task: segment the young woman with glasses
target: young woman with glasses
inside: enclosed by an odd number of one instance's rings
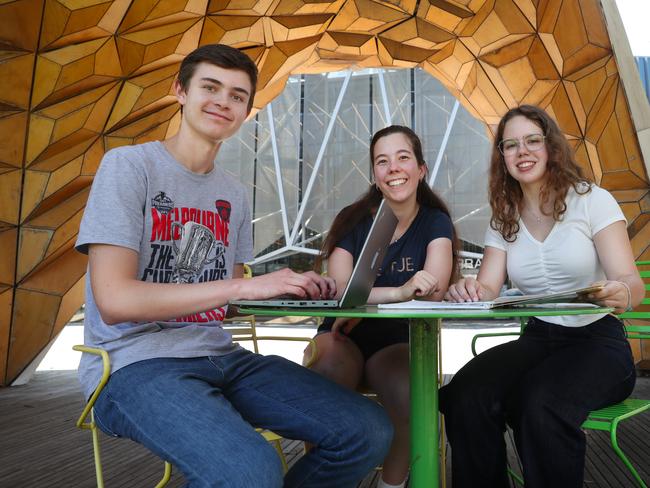
[[[519,339],[487,350],[467,363],[440,392],[440,404],[452,449],[452,478],[454,488],[508,487],[504,433],[506,423],[512,426],[527,488],[549,487],[582,488],[586,440],[580,427],[590,411],[619,402],[630,394],[635,384],[635,368],[622,323],[612,314],[531,318]],[[498,126],[489,169],[489,198],[493,214],[486,235],[484,258],[477,279],[465,278],[450,286],[445,298],[454,301],[490,300],[496,298],[507,277],[525,294],[557,292],[602,282],[602,290],[589,296],[592,301],[620,313],[640,303],[644,293],[643,284],[636,269],[622,211],[610,193],[588,181],[577,164],[571,148],[555,122],[543,109],[526,105],[508,111]]]

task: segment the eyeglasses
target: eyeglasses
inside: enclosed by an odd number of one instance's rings
[[[545,140],[545,136],[541,134],[530,134],[522,137],[523,144],[526,149],[531,152],[535,152],[541,150],[544,145]],[[518,153],[520,146],[520,139],[507,139],[503,140],[498,144],[498,148],[502,155],[507,156],[512,156]]]

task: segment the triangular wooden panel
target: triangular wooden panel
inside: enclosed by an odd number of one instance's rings
[[[6,369],[10,340],[10,331],[12,319],[14,288],[10,285],[4,285],[0,284],[0,356],[3,360],[0,363],[0,374],[3,379],[7,377],[6,373]]]
[[[0,69],[2,69],[2,75],[0,78],[0,103],[7,106],[4,110],[10,110],[10,108],[21,109],[28,109],[31,91],[32,82],[31,78],[33,70],[35,58],[34,54],[17,51],[13,52],[9,51],[3,57],[0,53]]]
[[[346,66],[352,63],[362,62],[371,57],[376,57],[378,53],[376,39],[373,35],[331,31],[333,32],[326,32],[321,38],[316,49],[316,53],[319,59],[332,64],[336,62]]]
[[[207,16],[204,26],[200,41],[201,45],[213,43],[221,43],[231,45],[238,48],[244,48],[259,45],[265,45],[264,26],[264,17],[252,16],[216,15]]]
[[[582,169],[586,177],[593,181],[597,181],[589,159],[589,155],[584,141],[574,141],[574,150],[577,162]]]
[[[0,167],[0,200],[2,203],[0,206],[0,223],[18,224],[19,219],[20,207],[21,183],[23,172],[21,169],[9,168]]]
[[[314,14],[333,14],[338,12],[345,0],[320,0],[316,1],[310,0],[294,0],[292,1],[287,1],[275,2],[268,14],[269,15],[291,15]]]
[[[476,10],[472,10],[472,6],[476,9],[481,7],[483,2],[471,2],[471,5],[463,5],[452,1],[442,0],[426,0],[420,2],[418,9],[417,16],[424,19],[433,24],[439,26],[443,29],[456,34],[474,17]]]
[[[409,18],[409,14],[401,10],[390,7],[383,3],[372,0],[348,0],[343,5],[336,17],[331,21],[330,28],[333,30],[377,34]]]
[[[200,44],[220,42],[243,49],[259,67],[260,75],[254,111],[262,108],[282,92],[289,75],[371,67],[420,67],[441,81],[472,115],[485,122],[491,131],[507,109],[521,103],[537,103],[553,115],[575,149],[577,160],[591,178],[616,194],[626,213],[636,256],[650,255],[650,201],[647,169],[650,150],[648,140],[637,136],[650,130],[650,108],[631,105],[620,50],[616,49],[617,23],[604,20],[614,0],[249,0],[16,0],[0,3],[0,245],[4,251],[0,259],[0,384],[8,384],[38,353],[81,303],[85,258],[72,249],[78,224],[92,179],[104,153],[114,147],[168,137],[178,128],[180,116],[171,88],[180,60]]]
[[[176,102],[172,91],[172,87],[179,65],[175,63],[159,69],[154,70],[140,76],[137,76],[125,81],[114,104],[106,125],[106,130],[112,130],[119,127]]]
[[[5,224],[0,224],[0,249],[2,249],[2,253],[0,253],[0,287],[11,286],[14,280],[14,276],[16,263],[17,249],[17,227]]]
[[[233,15],[249,15],[262,16],[271,14],[269,10],[273,4],[281,3],[276,0],[254,0],[250,1],[246,0],[209,0],[207,11],[208,14],[219,13]],[[281,2],[288,3],[293,7],[303,3],[302,1]],[[325,4],[330,3],[326,1]]]
[[[102,22],[106,17],[113,3],[109,0],[88,5],[80,3],[76,5],[71,2],[64,2],[57,0],[46,0],[42,26],[43,26],[39,42],[41,50],[49,50],[70,43],[100,38],[114,33],[114,30]]]
[[[27,132],[28,112],[17,112],[15,113],[10,113],[0,118],[0,165],[19,168],[23,166],[24,152],[24,143]]]
[[[17,0],[11,2],[0,4],[0,37],[3,49],[10,48],[32,52],[36,50],[41,26],[43,6],[43,0]]]
[[[134,0],[120,23],[118,31],[119,34],[154,28],[160,26],[167,25],[190,19],[195,19],[205,13],[207,0]]]

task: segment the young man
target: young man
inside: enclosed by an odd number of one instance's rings
[[[252,258],[250,214],[243,185],[226,175],[215,163],[220,143],[237,131],[251,110],[257,79],[256,66],[246,55],[225,45],[205,45],[186,56],[173,87],[183,112],[179,133],[167,140],[119,148],[106,153],[94,181],[77,242],[77,249],[90,255],[86,289],[85,344],[105,348],[111,357],[113,371],[95,406],[96,421],[104,432],[133,439],[182,470],[191,487],[278,487],[283,485],[281,463],[273,448],[253,428],[265,427],[289,438],[304,440],[315,445],[284,477],[284,487],[352,487],[385,456],[393,432],[381,407],[281,357],[257,355],[238,347],[220,326],[228,300],[241,298],[262,299],[289,292],[303,297],[334,296],[334,283],[313,273],[298,274],[286,269],[250,279],[242,279],[244,262]],[[88,397],[99,383],[102,362],[96,356],[83,355],[79,375]]]

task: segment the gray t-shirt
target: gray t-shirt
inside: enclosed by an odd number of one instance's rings
[[[234,264],[252,259],[252,240],[250,212],[243,185],[216,166],[208,174],[195,174],[174,159],[160,141],[133,146],[120,147],[106,153],[95,177],[76,243],[77,250],[87,254],[89,244],[111,244],[135,250],[138,254],[138,278],[147,282],[170,283],[179,278],[184,282],[198,282],[231,279]],[[111,359],[112,372],[137,361],[161,357],[196,357],[227,354],[238,347],[220,325],[227,311],[224,307],[166,321],[146,322],[127,322],[109,326],[102,321],[93,296],[88,272],[86,281],[85,345],[106,349]],[[79,368],[79,376],[86,395],[92,394],[102,375],[101,357],[84,353]],[[191,229],[188,220],[202,224]]]

